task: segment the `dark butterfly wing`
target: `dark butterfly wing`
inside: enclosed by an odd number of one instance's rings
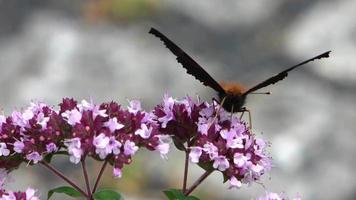
[[[187,54],[185,52],[159,31],[153,28],[148,32],[159,38],[163,41],[165,45],[177,58],[176,58],[178,62],[182,64],[182,66],[186,69],[188,74],[190,74],[205,85],[206,86],[208,86],[212,88],[220,94],[225,94],[225,92],[223,88],[197,63]]]
[[[277,82],[282,80],[286,77],[288,76],[288,72],[293,70],[298,67],[303,65],[316,59],[328,58],[331,51],[328,51],[324,53],[307,60],[300,63],[289,68],[266,80],[258,84],[245,92],[243,95],[245,95],[245,96],[250,93],[267,86],[273,84],[277,83]]]

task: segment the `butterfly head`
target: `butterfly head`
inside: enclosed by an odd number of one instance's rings
[[[246,90],[244,87],[239,84],[235,83],[221,82],[220,84],[224,90],[226,92],[224,93],[219,93],[220,102],[224,103],[223,104],[224,109],[230,112],[241,112],[246,99],[246,95],[243,95]]]

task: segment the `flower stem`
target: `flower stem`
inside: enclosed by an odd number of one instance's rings
[[[94,194],[98,186],[100,180],[102,176],[108,162],[108,159],[106,159],[103,164],[101,168],[99,173],[95,182],[95,184],[92,190],[92,191]]]
[[[48,163],[44,161],[41,161],[40,164],[48,169],[55,174],[61,178],[65,181],[72,186],[85,197],[88,197],[88,193],[87,195],[81,188],[79,188],[77,184],[76,184],[65,176],[65,175],[55,168]]]
[[[81,162],[83,172],[84,176],[87,189],[88,196],[88,200],[91,200],[92,199],[92,195],[90,187],[90,183],[88,177],[86,166],[85,159],[82,159]]]
[[[199,185],[214,171],[212,170],[208,171],[207,171],[199,177],[189,189],[185,192],[183,192],[185,196],[187,196]]]
[[[185,193],[187,188],[186,189],[187,185],[187,178],[188,174],[189,162],[189,149],[186,149],[185,154],[185,160],[184,175],[183,182],[183,186],[182,190],[184,194]]]

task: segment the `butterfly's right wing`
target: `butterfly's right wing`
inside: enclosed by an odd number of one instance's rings
[[[319,55],[304,61],[285,70],[277,74],[258,84],[246,91],[243,95],[248,95],[248,94],[265,87],[278,82],[282,80],[288,76],[288,72],[289,72],[309,62],[313,61],[317,59],[328,58],[331,51],[327,51]]]
[[[161,39],[165,45],[177,58],[176,58],[178,62],[182,64],[182,66],[186,69],[188,74],[190,74],[205,85],[206,86],[208,86],[212,88],[220,94],[225,94],[225,92],[218,82],[215,81],[204,69],[187,54],[185,52],[159,31],[153,28],[148,32]]]

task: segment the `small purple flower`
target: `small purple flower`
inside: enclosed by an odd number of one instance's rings
[[[114,136],[110,137],[109,145],[108,145],[114,155],[118,155],[121,151],[120,149],[122,145],[119,141],[116,140]]]
[[[2,142],[0,144],[0,156],[8,156],[10,154],[10,150],[6,148],[8,147],[7,146],[6,143]]]
[[[164,110],[171,110],[175,102],[175,99],[174,99],[167,94],[165,94],[163,100],[163,104]]]
[[[214,112],[215,111],[213,107],[209,107],[202,109],[199,113],[202,117],[207,118],[209,118],[213,116]]]
[[[23,142],[21,141],[15,141],[13,145],[13,147],[14,145],[13,150],[18,153],[22,153],[25,146]]]
[[[100,134],[94,138],[93,143],[93,145],[97,148],[103,148],[107,147],[108,143],[109,145],[110,138],[105,135],[105,134],[102,133]]]
[[[82,149],[76,148],[74,148],[69,151],[68,152],[70,156],[70,162],[75,163],[73,164],[78,164],[80,162],[81,158],[81,157],[83,153]]]
[[[70,160],[71,162],[76,164],[80,162],[81,157],[83,153],[83,150],[81,148],[81,143],[80,138],[71,138],[73,139],[66,140],[64,143],[65,146],[67,147],[69,155],[70,155]]]
[[[33,113],[37,113],[42,112],[42,111],[44,107],[48,107],[48,105],[42,102],[37,101],[35,102],[30,102],[30,107],[29,105],[28,109],[32,110]]]
[[[78,123],[80,123],[80,121],[82,117],[82,113],[77,110],[78,109],[74,109],[72,110],[68,110],[63,113],[62,114],[63,117],[67,118],[68,125],[69,124],[73,126]]]
[[[169,121],[171,121],[174,117],[173,113],[170,111],[169,111],[165,113],[166,115],[158,119],[158,121],[162,123],[161,126],[162,128],[166,128]]]
[[[140,101],[136,100],[133,100],[129,102],[128,112],[129,111],[131,113],[135,114],[141,110],[141,105]]]
[[[246,156],[241,153],[235,153],[234,156],[234,163],[236,166],[241,168],[245,166],[248,161],[249,161],[251,157],[249,153],[247,156]]]
[[[220,171],[225,171],[228,167],[229,169],[229,163],[226,157],[224,156],[219,156],[215,158],[214,161],[213,166],[214,168],[219,170]]]
[[[109,121],[105,123],[105,126],[109,128],[112,133],[116,130],[118,130],[124,127],[124,125],[119,123],[118,122],[117,118],[115,117],[110,119],[109,120]]]
[[[137,147],[134,142],[132,142],[129,140],[127,140],[124,144],[124,154],[128,156],[131,156],[135,154],[138,149],[138,145]]]
[[[31,153],[26,155],[26,159],[33,162],[35,164],[36,164],[43,159],[41,155],[37,152],[35,152],[35,151]]]
[[[119,168],[114,167],[113,170],[113,174],[115,178],[121,178],[122,176],[122,170]]]
[[[53,153],[57,151],[58,149],[58,147],[52,142],[48,144],[46,144],[46,151],[49,153]]]
[[[236,177],[232,176],[229,180],[230,185],[229,188],[230,189],[235,188],[239,189],[242,185],[242,182],[237,179]]]
[[[252,165],[251,169],[254,173],[259,174],[261,174],[263,172],[264,168],[264,167],[258,164],[254,165]]]
[[[106,110],[100,110],[99,107],[101,106],[94,104],[92,99],[90,99],[90,103],[85,100],[82,100],[80,105],[79,103],[78,106],[78,107],[81,112],[86,111],[92,111],[93,115],[94,120],[97,116],[105,117],[109,116],[106,114]]]
[[[207,135],[208,134],[209,124],[205,123],[199,123],[198,126],[198,131],[203,135]]]
[[[12,120],[14,124],[19,126],[21,127],[25,127],[27,125],[25,121],[24,121],[22,117],[22,113],[17,111],[14,111],[12,114]]]
[[[169,152],[170,148],[170,144],[169,144],[171,140],[171,138],[169,136],[165,135],[157,135],[159,136],[155,136],[159,138],[159,144],[156,148],[156,150],[158,150],[160,152],[161,158],[166,159],[168,159],[167,155]]]
[[[212,160],[216,158],[218,155],[218,148],[211,143],[208,143],[204,145],[204,149],[203,149],[209,156],[211,160],[212,158]]]
[[[151,133],[153,129],[152,127],[148,128],[146,124],[142,123],[144,124],[141,124],[141,128],[135,131],[135,135],[139,135],[144,139],[148,139],[151,135]]]
[[[84,99],[80,102],[82,103],[77,105],[77,106],[81,112],[84,111],[92,110],[94,106],[93,102],[91,101],[90,103]]]
[[[109,145],[110,140],[111,139],[104,134],[102,133],[93,139],[93,144],[96,148],[95,152],[98,154],[101,159],[105,159],[105,158],[111,151],[112,150]]]
[[[199,161],[199,159],[202,154],[202,148],[200,147],[191,147],[189,155],[189,160],[193,163],[198,163]]]
[[[165,116],[158,118],[158,120],[161,124],[162,122],[161,126],[162,128],[166,128],[167,127],[167,123],[173,119],[174,117],[174,115],[172,111],[175,100],[171,97],[170,97],[166,94],[164,95],[163,104],[163,111],[165,114]]]
[[[37,116],[37,122],[38,120],[37,124],[41,125],[43,131],[44,130],[47,128],[47,124],[50,119],[49,117],[45,117],[44,114],[45,113],[39,113]]]
[[[38,191],[34,189],[29,187],[30,188],[27,188],[25,192],[26,194],[26,200],[40,200],[39,197],[35,196],[35,193]]]
[[[27,110],[26,109],[22,115],[22,119],[26,121],[28,121],[34,117],[34,114],[32,110],[28,109]]]
[[[241,137],[238,137],[238,136],[234,130],[235,129],[230,129],[229,131],[225,129],[223,130],[221,130],[220,133],[221,137],[225,139],[227,141],[226,146],[226,147],[231,148],[237,148],[241,149],[244,148],[243,142]]]

